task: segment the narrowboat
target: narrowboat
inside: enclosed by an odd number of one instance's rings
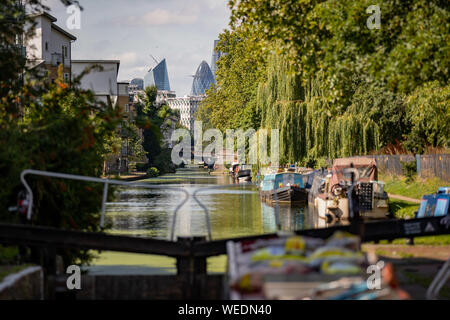
[[[307,193],[304,184],[303,177],[301,174],[293,172],[282,172],[278,173],[274,173],[266,174],[263,179],[260,186],[260,194],[261,200],[271,203],[275,202],[292,204],[299,203],[303,203],[307,201]]]
[[[247,182],[252,180],[252,169],[251,165],[241,165],[237,163],[233,163],[232,167],[230,169],[230,173],[234,179],[238,182]]]
[[[314,173],[313,182],[309,190],[308,199],[309,206],[314,207],[314,213],[320,218],[329,221],[333,221],[346,220],[350,219],[348,191],[352,184],[357,182],[354,191],[353,207],[355,214],[364,219],[381,219],[390,217],[388,206],[388,198],[387,194],[384,190],[384,182],[377,180],[377,168],[375,159],[365,157],[355,158],[335,159],[331,172],[327,170]]]
[[[415,218],[422,218],[436,216],[446,216],[449,210],[450,196],[450,187],[440,187],[437,192],[437,193],[429,195],[424,195],[422,198],[419,209],[415,214]]]

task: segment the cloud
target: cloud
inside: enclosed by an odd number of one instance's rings
[[[157,8],[158,9],[151,10],[147,12],[141,16],[133,16],[126,18],[122,18],[116,19],[116,23],[123,25],[124,23],[130,26],[151,26],[174,25],[190,25],[195,23],[198,19],[198,15],[194,14],[181,13],[176,13],[165,9]]]

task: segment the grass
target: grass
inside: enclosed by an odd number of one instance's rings
[[[96,251],[92,252],[98,257],[92,262],[92,265],[100,265],[109,266],[113,265],[134,266],[142,266],[156,268],[172,269],[176,273],[176,259],[164,256],[142,254],[126,253],[106,251],[99,253]],[[219,256],[207,258],[207,267],[208,273],[224,273],[226,269],[227,258],[225,254]]]
[[[19,252],[18,248],[15,246],[9,247],[5,247],[1,245],[0,246],[0,265],[7,265],[14,264],[14,263]]]
[[[444,181],[437,178],[421,179],[416,177],[414,181],[408,183],[406,177],[401,176],[381,175],[379,179],[385,182],[385,191],[389,193],[395,194],[417,199],[421,199],[423,195],[435,193],[439,187],[449,185],[450,183]],[[405,219],[414,218],[414,214],[420,206],[417,204],[391,198],[389,201],[389,209],[396,219]],[[450,235],[442,235],[438,236],[418,237],[413,239],[415,244],[430,245],[450,245]],[[392,242],[392,244],[405,244],[405,239],[397,239]],[[387,241],[381,241],[380,244],[387,244]]]
[[[438,236],[416,237],[414,239],[414,244],[419,245],[428,245],[439,246],[450,245],[450,235],[438,235]],[[388,244],[401,245],[405,245],[406,243],[406,239],[396,239],[390,243],[386,240],[382,240],[378,243],[381,244]]]
[[[438,178],[434,178],[422,179],[417,177],[411,182],[407,182],[406,177],[400,176],[380,175],[380,180],[385,181],[385,191],[389,193],[401,195],[408,197],[417,199],[421,199],[423,195],[436,193],[439,187],[450,185],[450,183],[442,180]]]
[[[389,211],[393,214],[395,218],[399,219],[403,219],[414,218],[414,212],[418,211],[419,205],[417,204],[391,198],[390,200],[389,198]]]

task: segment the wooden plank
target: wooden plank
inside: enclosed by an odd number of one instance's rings
[[[48,246],[60,248],[88,249],[114,251],[164,255],[174,257],[189,255],[189,249],[184,244],[163,240],[144,238],[122,236],[67,230],[45,227],[40,227],[25,225],[0,224],[0,243],[9,244],[17,244],[37,246]]]

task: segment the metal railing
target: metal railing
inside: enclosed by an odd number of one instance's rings
[[[104,229],[104,224],[106,205],[109,185],[120,185],[130,187],[138,187],[152,189],[160,189],[161,185],[156,185],[130,182],[94,177],[84,176],[69,174],[27,169],[21,173],[21,180],[28,194],[29,205],[27,209],[27,219],[31,220],[32,216],[33,202],[33,192],[25,178],[26,175],[33,175],[81,181],[103,183],[104,187],[102,201],[100,221],[100,227]],[[236,188],[236,186],[242,187],[244,185],[234,184],[224,185],[209,186],[205,188],[199,188],[194,191],[192,195],[194,199],[203,210],[205,214],[205,221],[209,240],[212,241],[211,223],[208,209],[198,198],[198,194],[204,191],[213,189]],[[185,197],[181,203],[175,208],[172,221],[170,240],[175,241],[175,229],[179,210],[186,204],[190,197],[189,192],[181,187],[176,187],[164,186],[164,188],[184,193]],[[353,168],[348,168],[345,172],[354,174],[355,181],[348,190],[350,217],[354,219],[352,199],[352,192],[354,187],[358,184],[359,176],[359,171]],[[277,232],[280,232],[281,228],[280,212],[277,193],[274,194],[275,199],[274,212]]]
[[[232,184],[228,184],[230,185],[225,185],[209,186],[205,188],[199,188],[194,191],[192,195],[194,199],[203,210],[204,210],[205,214],[205,219],[206,225],[208,229],[208,236],[209,240],[212,240],[211,227],[208,208],[198,199],[198,193],[209,190],[214,189],[236,188],[237,186],[241,187],[246,185]],[[280,218],[278,201],[276,201],[275,204],[275,217],[276,221],[277,231],[278,233],[281,229],[281,225]],[[174,227],[174,223],[172,227],[173,229]]]
[[[428,300],[432,300],[437,299],[439,293],[442,288],[450,278],[450,259],[448,259],[436,276],[433,280],[426,292],[426,297]]]
[[[27,169],[21,173],[21,180],[27,191],[29,203],[27,211],[27,219],[31,221],[33,206],[33,192],[25,178],[26,175],[32,175],[50,177],[64,179],[92,182],[103,183],[104,185],[102,201],[100,223],[100,227],[104,229],[104,223],[106,204],[108,193],[108,185],[120,185],[130,187],[135,187],[153,189],[160,189],[161,186],[149,184],[137,183],[115,180],[69,174]],[[164,186],[164,188],[180,192],[185,194],[185,197],[181,203],[175,208],[174,213],[173,221],[176,222],[177,214],[180,209],[189,199],[189,193],[184,189],[177,187]],[[171,240],[174,236],[174,228],[172,228]]]
[[[21,180],[28,194],[28,198],[29,204],[27,210],[27,219],[31,221],[33,206],[33,192],[25,178],[28,175],[32,175],[49,177],[63,179],[100,183],[104,184],[101,209],[100,223],[100,227],[104,228],[106,205],[108,194],[108,189],[109,185],[118,185],[130,187],[139,187],[151,189],[160,189],[162,186],[156,185],[130,182],[108,179],[70,174],[27,169],[21,173]],[[205,212],[205,219],[208,235],[208,239],[212,241],[212,236],[211,225],[208,208],[198,199],[198,193],[208,190],[215,189],[234,188],[241,185],[232,184],[230,185],[226,185],[210,186],[206,188],[200,188],[195,190],[192,195],[194,199]],[[175,241],[175,231],[178,214],[179,211],[189,199],[190,195],[188,191],[180,187],[176,187],[164,186],[164,188],[184,193],[185,197],[181,203],[175,208],[172,221],[170,240]],[[278,232],[281,228],[278,203],[276,201],[275,208],[275,217]]]

